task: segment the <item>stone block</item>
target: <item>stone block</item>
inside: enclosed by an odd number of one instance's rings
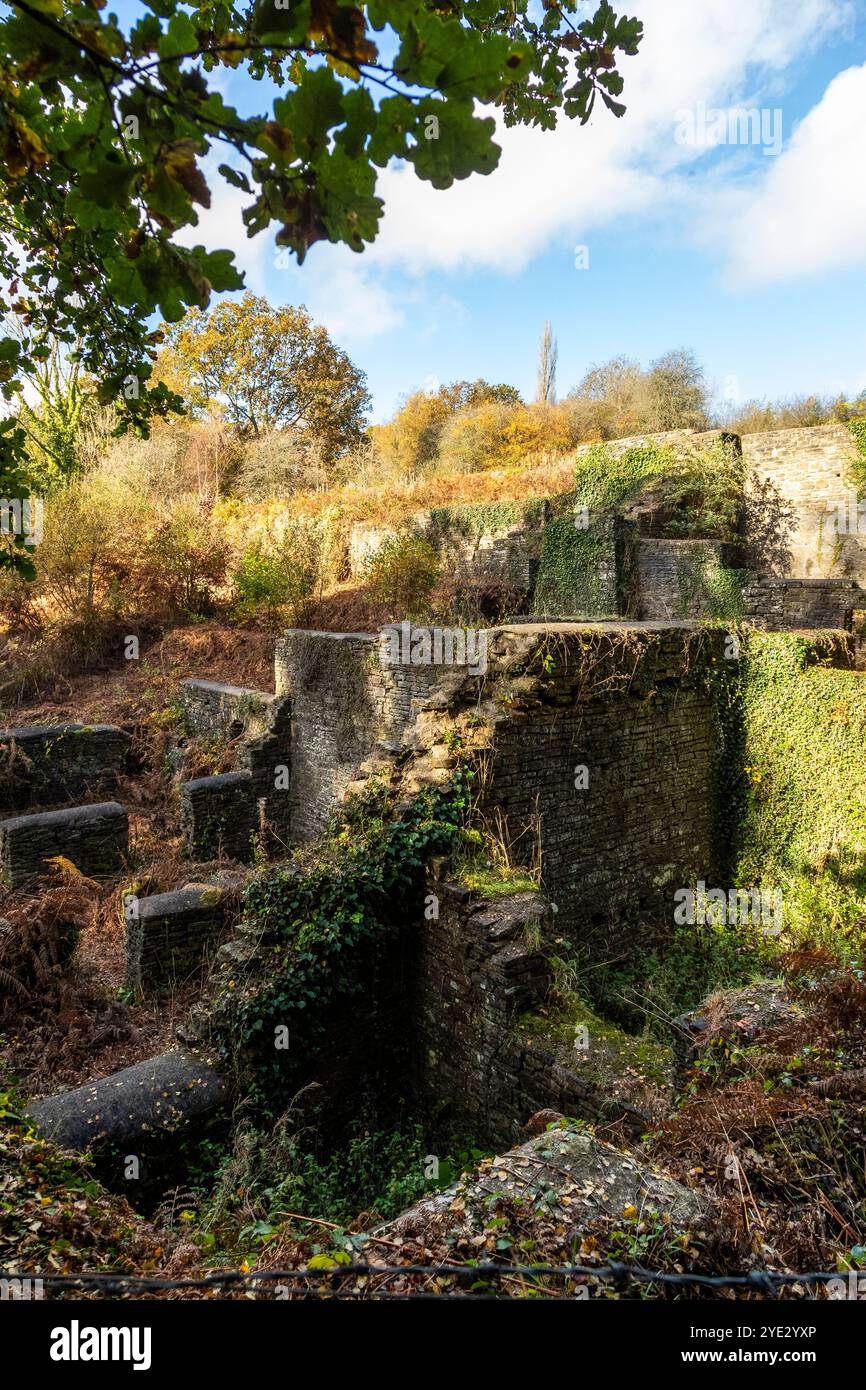
[[[201,962],[209,946],[215,943],[223,927],[225,893],[218,887],[195,886],[138,899],[127,905],[126,936],[126,980],[130,987],[144,991],[166,988],[183,981]]]

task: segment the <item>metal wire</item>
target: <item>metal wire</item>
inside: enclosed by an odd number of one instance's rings
[[[118,1274],[45,1274],[0,1272],[0,1278],[7,1280],[39,1279],[44,1286],[75,1287],[118,1292],[201,1290],[237,1285],[287,1283],[361,1277],[387,1281],[399,1276],[453,1277],[462,1280],[500,1280],[507,1277],[584,1278],[616,1282],[700,1287],[714,1289],[735,1288],[754,1289],[774,1296],[783,1285],[818,1284],[845,1277],[845,1273],[822,1271],[798,1273],[754,1270],[736,1275],[648,1270],[641,1266],[609,1261],[604,1266],[564,1265],[513,1265],[490,1262],[473,1265],[433,1264],[372,1265],[365,1263],[344,1264],[326,1268],[282,1270],[220,1270],[198,1278],[178,1279]],[[327,1295],[362,1297],[368,1290],[332,1290]],[[402,1293],[385,1296],[406,1297]]]

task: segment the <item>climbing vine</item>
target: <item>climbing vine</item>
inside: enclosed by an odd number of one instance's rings
[[[857,450],[857,456],[853,465],[853,469],[858,496],[863,497],[866,493],[866,417],[858,417],[847,421],[847,426],[854,439]]]
[[[832,643],[800,634],[753,632],[743,648],[744,776],[748,779],[738,855],[738,881],[772,883],[782,894],[786,927],[794,934],[816,934],[836,949],[866,911],[866,680],[861,673],[832,667]]]
[[[423,883],[429,857],[450,852],[469,804],[471,771],[458,768],[445,788],[424,788],[399,813],[392,790],[377,783],[351,799],[313,858],[303,856],[251,883],[245,898],[245,922],[261,932],[262,945],[245,972],[228,970],[210,1015],[208,1031],[211,1042],[265,1107],[284,1108],[326,1038],[336,1007],[363,1000],[372,957],[423,911]],[[276,1046],[279,1028],[288,1030],[288,1048]]]

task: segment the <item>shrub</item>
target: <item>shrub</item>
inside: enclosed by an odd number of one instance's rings
[[[144,543],[137,576],[142,594],[150,596],[167,615],[200,615],[212,611],[217,587],[225,578],[228,559],[228,547],[214,524],[211,509],[195,497],[187,495],[173,503],[162,521]]]
[[[411,530],[403,530],[385,541],[370,559],[367,569],[367,582],[373,597],[387,607],[390,616],[401,618],[421,616],[428,609],[432,592],[440,573],[440,561],[436,549],[426,538]]]
[[[258,546],[245,551],[232,577],[236,593],[235,610],[240,618],[259,618],[272,626],[285,617],[294,621],[303,602],[312,595],[318,576],[318,568],[311,554],[304,555],[297,552],[290,556],[283,550],[270,553]]]

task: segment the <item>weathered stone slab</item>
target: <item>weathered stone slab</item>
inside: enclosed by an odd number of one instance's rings
[[[26,1112],[36,1128],[63,1147],[79,1150],[104,1145],[134,1146],[144,1135],[175,1130],[214,1112],[225,1099],[225,1090],[218,1074],[207,1064],[186,1051],[175,1049],[83,1086],[31,1103]]]
[[[208,859],[225,857],[248,861],[252,858],[254,836],[259,829],[258,794],[255,780],[249,770],[194,779],[181,785],[181,825],[193,858]]]
[[[196,886],[138,899],[127,905],[126,922],[126,980],[130,987],[144,991],[163,988],[182,981],[199,965],[209,944],[215,941],[223,926],[225,893],[218,887]]]
[[[70,859],[83,874],[95,877],[105,877],[120,869],[128,844],[128,817],[122,806],[115,801],[15,817],[0,822],[0,871],[10,887],[17,887],[44,870],[48,859],[61,856]]]
[[[110,790],[128,766],[131,737],[123,730],[113,725],[85,725],[74,723],[57,724],[11,727],[0,730],[0,808],[16,809],[81,797],[89,792]]]

